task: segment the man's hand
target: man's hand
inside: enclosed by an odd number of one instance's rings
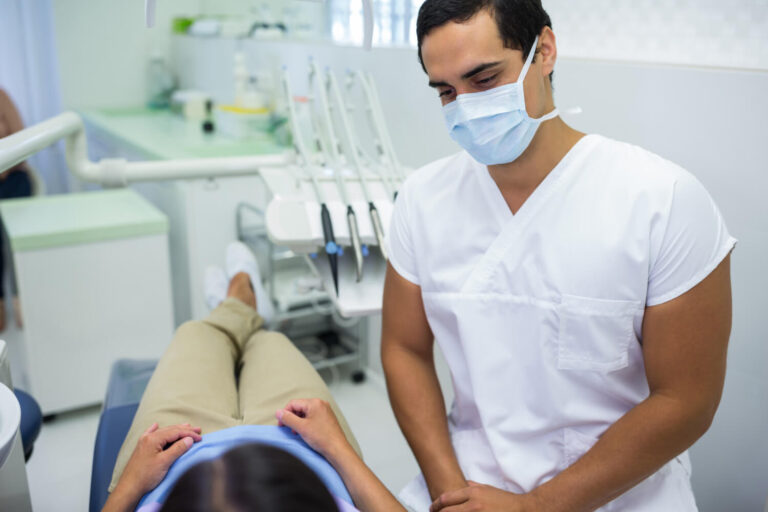
[[[280,426],[287,426],[300,435],[307,444],[327,458],[333,458],[337,452],[347,448],[351,448],[342,429],[333,411],[328,403],[319,399],[297,399],[289,402],[284,409],[278,410],[276,416]]]
[[[444,493],[431,505],[430,512],[468,512],[472,511],[503,512],[533,512],[540,509],[530,495],[513,494],[494,487],[470,481],[469,486],[461,489]]]

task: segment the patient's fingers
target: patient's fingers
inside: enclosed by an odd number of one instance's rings
[[[279,412],[283,413],[279,415],[279,419],[283,426],[286,426],[297,432],[300,427],[302,420],[303,419],[296,415],[291,411],[286,409]]]
[[[158,456],[162,457],[163,462],[169,466],[188,450],[195,441],[190,437],[184,437],[178,440],[161,454]]]
[[[158,430],[159,426],[158,423],[154,422],[150,427],[145,430],[144,434],[149,434],[157,430]]]
[[[310,408],[310,401],[305,399],[294,399],[289,402],[284,409],[288,410],[301,417],[305,417]]]
[[[164,445],[167,444],[172,443],[184,437],[190,437],[196,442],[201,440],[200,430],[182,426],[183,425],[178,425],[174,426],[171,426],[158,430],[155,434]]]

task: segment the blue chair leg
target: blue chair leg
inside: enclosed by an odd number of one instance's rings
[[[24,452],[25,456],[25,460],[29,460],[33,451],[34,443],[40,433],[42,424],[42,413],[39,405],[34,398],[24,391],[17,388],[14,392],[20,405],[21,411],[21,417],[20,428]]]

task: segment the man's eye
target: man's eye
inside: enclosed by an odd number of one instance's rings
[[[478,80],[478,83],[481,84],[487,84],[489,83],[496,78],[496,75],[494,75],[492,76]]]
[[[453,91],[449,89],[447,90],[446,90],[439,92],[439,97],[444,97],[449,96],[452,92]]]

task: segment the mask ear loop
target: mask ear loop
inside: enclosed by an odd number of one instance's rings
[[[528,72],[531,65],[536,52],[538,40],[540,39],[536,36],[532,49],[530,51],[523,68],[522,69],[519,77],[518,82],[522,84]]]
[[[532,47],[521,71],[517,81],[520,93],[521,105],[518,106],[525,114],[528,117],[525,98],[524,85],[524,80],[528,72],[531,65],[537,48],[537,44],[539,39],[537,34]]]
[[[538,118],[530,118],[527,113],[527,109],[525,105],[525,95],[523,82],[532,63],[536,51],[539,38],[536,36],[533,46],[527,58],[517,82],[520,84],[520,90],[522,101],[522,108],[526,115],[533,121],[540,123],[559,116],[559,111],[556,107],[553,111]]]

